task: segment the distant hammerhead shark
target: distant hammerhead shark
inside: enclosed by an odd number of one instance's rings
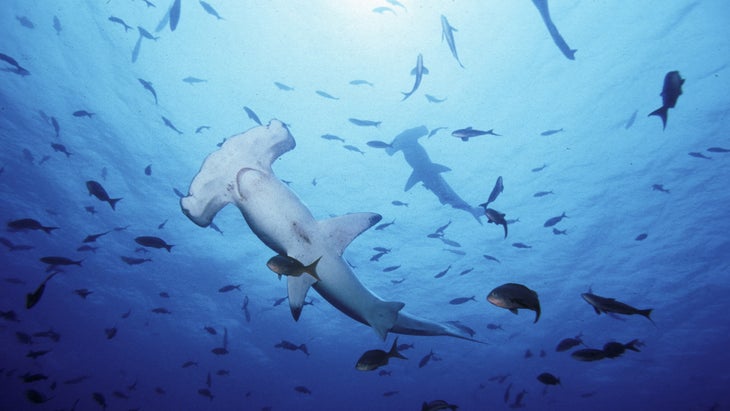
[[[208,156],[191,183],[188,195],[180,200],[183,213],[201,228],[210,225],[216,214],[228,204],[232,203],[239,209],[254,234],[268,247],[281,256],[288,256],[308,266],[315,266],[318,279],[308,274],[286,276],[290,308],[295,320],[299,319],[307,292],[311,286],[326,300],[336,308],[353,319],[369,326],[384,340],[388,332],[411,335],[432,336],[450,336],[475,341],[465,335],[456,327],[447,323],[438,323],[409,314],[403,310],[405,303],[382,300],[362,284],[342,256],[345,249],[358,235],[380,221],[382,217],[374,213],[355,213],[318,221],[292,190],[275,175],[271,167],[273,161],[297,146],[286,125],[278,120],[271,120],[268,125],[256,127],[226,140],[219,149]]]
[[[399,151],[403,152],[406,162],[414,169],[405,186],[404,191],[409,191],[418,181],[423,182],[424,186],[436,195],[442,204],[450,204],[452,207],[466,211],[476,218],[481,224],[480,217],[484,214],[481,209],[470,205],[460,197],[444,179],[440,173],[451,171],[448,167],[432,162],[424,148],[418,143],[418,139],[428,134],[428,130],[424,125],[406,130],[395,137],[385,151],[391,156]]]
[[[570,48],[562,36],[553,22],[550,15],[548,5],[548,0],[532,0],[533,3],[538,10],[554,42],[561,51],[568,59],[573,60],[575,59],[574,53],[578,50]]]

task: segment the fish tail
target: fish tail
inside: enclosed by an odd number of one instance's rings
[[[394,358],[398,358],[406,360],[407,358],[398,352],[397,347],[397,343],[398,339],[397,337],[394,341],[389,353],[389,357]]]
[[[52,233],[52,231],[57,229],[60,227],[41,227],[41,228],[45,233],[50,234]]]
[[[654,324],[655,324],[653,320],[652,320],[650,316],[653,310],[654,309],[646,309],[644,310],[638,310],[638,314],[639,314],[645,317],[649,320]]]
[[[412,93],[410,93],[402,92],[402,93],[404,96],[402,100],[403,101],[407,99]]]
[[[171,252],[171,248],[175,246],[173,245],[166,245],[164,246],[168,252]]]
[[[110,198],[109,203],[113,210],[115,210],[115,206],[117,202],[123,199],[124,198],[118,198],[114,199],[111,199]]]
[[[304,271],[308,273],[317,280],[320,281],[320,279],[316,272],[316,268],[318,264],[322,257],[320,255],[320,257],[316,259],[313,263],[306,267],[305,267]]]
[[[637,351],[635,352],[640,352],[640,350],[636,346],[641,344],[641,341],[637,339],[635,339],[624,345],[624,348],[630,350]]]
[[[663,125],[663,131],[666,127],[667,117],[668,110],[668,107],[663,106],[658,109],[650,113],[649,116],[655,115],[660,117],[662,119]]]

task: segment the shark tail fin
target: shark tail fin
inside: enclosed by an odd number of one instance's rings
[[[405,305],[403,302],[386,302],[384,301],[379,303],[371,310],[367,314],[365,320],[375,331],[381,339],[385,340],[387,334],[397,321],[398,313]]]
[[[325,220],[318,221],[320,231],[328,238],[332,245],[336,248],[338,255],[342,255],[346,247],[360,234],[379,222],[383,218],[379,214],[373,213],[352,213]]]

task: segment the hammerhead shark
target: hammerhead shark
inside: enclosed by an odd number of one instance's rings
[[[385,151],[391,156],[399,151],[403,152],[404,159],[414,169],[405,186],[404,191],[409,191],[418,181],[422,182],[427,189],[434,193],[442,204],[449,204],[455,208],[463,210],[471,214],[481,223],[479,218],[484,214],[481,209],[470,205],[460,197],[444,179],[440,174],[452,170],[448,167],[432,162],[425,149],[418,143],[418,139],[428,134],[428,130],[424,125],[406,130],[395,137]]]
[[[272,119],[267,125],[256,127],[226,140],[219,149],[208,156],[190,185],[189,194],[180,200],[183,213],[196,224],[202,227],[210,225],[217,213],[225,206],[232,203],[238,208],[254,234],[267,246],[279,255],[290,257],[308,266],[317,260],[316,271],[318,280],[311,275],[286,276],[291,313],[296,321],[300,317],[307,292],[311,286],[327,301],[349,317],[373,328],[380,337],[385,339],[388,333],[429,336],[449,336],[471,340],[457,328],[447,323],[438,323],[412,315],[403,310],[405,303],[383,300],[362,284],[342,256],[345,249],[358,235],[380,221],[382,217],[374,213],[355,213],[318,221],[292,190],[274,174],[271,166],[273,161],[297,146],[285,123]]]

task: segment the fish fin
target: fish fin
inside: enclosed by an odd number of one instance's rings
[[[653,324],[654,322],[650,316],[653,310],[654,309],[646,309],[644,310],[638,310],[638,314],[639,314],[645,317],[651,321]]]
[[[593,308],[597,315],[600,315],[601,313],[601,312],[598,308],[594,306]]]
[[[113,210],[115,210],[115,204],[124,198],[116,198],[114,199],[110,198],[109,203]]]
[[[509,309],[509,311],[516,315],[518,314],[518,310],[515,308],[511,308],[513,309]]]
[[[650,113],[649,116],[655,115],[660,117],[662,119],[663,125],[663,129],[667,128],[666,127],[667,117],[668,111],[668,107],[663,106],[658,109]]]
[[[317,281],[313,277],[309,276],[299,276],[295,277],[289,276],[287,284],[288,298],[290,305],[290,309],[294,319],[298,321],[302,310],[307,293],[311,285]]]
[[[316,259],[313,263],[308,266],[304,267],[304,271],[308,273],[313,277],[319,281],[320,281],[320,279],[316,272],[316,268],[318,264],[322,257],[320,255],[320,257]]]
[[[453,171],[448,167],[440,164],[436,164],[434,162],[431,166],[431,170],[438,173],[448,172]]]
[[[390,358],[398,358],[406,360],[408,359],[400,353],[397,349],[397,344],[398,338],[396,337],[388,354]]]
[[[414,170],[412,174],[410,176],[405,186],[404,191],[408,191],[409,190],[418,182],[423,180],[416,170]]]
[[[327,237],[332,245],[336,248],[338,255],[342,255],[346,247],[360,234],[379,222],[383,218],[379,214],[373,213],[352,213],[325,220],[318,221],[319,228],[323,235]]]
[[[429,74],[429,70],[424,66],[422,68],[422,74]]]
[[[388,332],[396,323],[399,311],[406,305],[401,302],[387,302],[383,301],[375,305],[375,307],[366,313],[365,318],[366,322],[372,327],[381,339],[385,340]]]

